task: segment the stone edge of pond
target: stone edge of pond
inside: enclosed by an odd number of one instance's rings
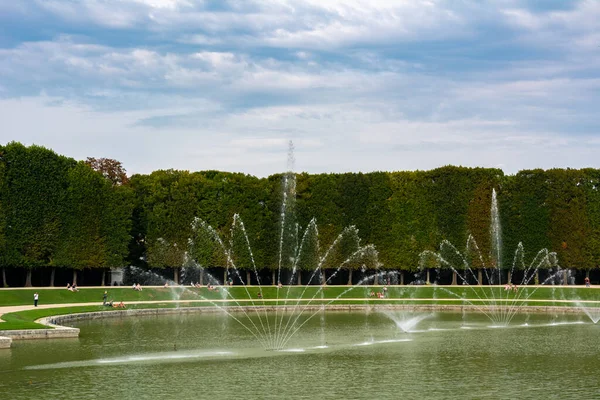
[[[77,338],[79,335],[79,329],[49,324],[44,324],[53,327],[52,329],[37,329],[15,330],[6,330],[0,331],[0,348],[9,348],[12,341],[17,340],[44,339],[67,338]],[[9,339],[8,345],[4,344],[7,347],[3,347],[3,339]]]
[[[10,348],[12,343],[12,337],[0,336],[0,349],[5,349]]]
[[[79,328],[66,327],[61,324],[84,320],[91,320],[107,318],[171,314],[183,314],[200,312],[213,313],[223,312],[222,308],[207,306],[205,307],[163,308],[135,309],[86,312],[46,317],[34,321],[52,328],[50,329],[9,330],[0,330],[0,348],[10,348],[12,340],[71,338],[79,337]],[[307,306],[304,310],[318,311],[324,307],[328,311],[348,312],[353,311],[403,310],[412,311],[431,311],[476,312],[493,307],[430,304],[410,305],[395,305],[391,304],[379,305],[368,305],[346,304],[345,305]],[[528,312],[533,313],[552,313],[575,314],[584,312],[577,307],[548,306],[521,306],[516,308],[518,313]],[[227,311],[233,312],[252,311],[257,309],[269,311],[292,311],[295,306],[227,306]]]

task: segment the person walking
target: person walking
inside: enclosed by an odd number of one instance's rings
[[[105,291],[103,295],[103,305],[105,306],[107,302],[107,291]]]
[[[38,305],[39,295],[36,291],[34,294],[34,307],[37,307]]]

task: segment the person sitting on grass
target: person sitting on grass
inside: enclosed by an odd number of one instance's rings
[[[66,288],[68,289],[66,290],[72,291],[71,285],[72,284],[68,283]]]
[[[263,297],[261,292],[259,291],[257,294],[257,298],[260,299],[264,298]]]

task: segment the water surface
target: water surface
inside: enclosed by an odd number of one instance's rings
[[[0,392],[5,399],[220,399],[236,398],[265,399],[413,399],[518,398],[573,399],[592,398],[597,382],[598,361],[594,348],[600,327],[574,316],[539,315],[517,316],[510,327],[490,327],[486,317],[446,313],[428,314],[393,314],[331,312],[315,317],[294,336],[284,351],[265,351],[245,329],[226,315],[185,314],[86,321],[72,325],[81,328],[81,338],[14,342],[12,350],[0,351]],[[416,323],[404,324],[412,317]]]

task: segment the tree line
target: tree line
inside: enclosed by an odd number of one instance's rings
[[[214,228],[214,233],[233,248],[243,248],[235,232],[234,216],[238,215],[251,247],[254,264],[260,269],[275,270],[279,264],[283,173],[261,178],[244,174],[215,171],[198,172],[163,170],[128,177],[119,162],[106,159],[79,161],[59,155],[49,149],[12,142],[0,147],[0,262],[3,285],[7,282],[6,273],[25,273],[25,285],[31,285],[32,271],[44,271],[53,285],[55,271],[71,271],[91,270],[99,272],[99,281],[109,268],[131,265],[140,268],[169,268],[175,271],[175,281],[180,267],[191,261],[205,268],[226,267],[227,258],[216,246],[214,238],[199,237],[192,223],[197,218]],[[600,259],[600,169],[523,170],[514,175],[505,175],[501,169],[446,166],[428,171],[316,174],[299,173],[295,175],[294,219],[303,233],[315,217],[318,242],[311,242],[322,254],[346,227],[355,226],[362,244],[373,244],[379,252],[380,268],[413,272],[419,267],[419,255],[425,250],[435,251],[444,238],[461,250],[470,234],[476,238],[483,256],[491,266],[490,213],[492,189],[497,190],[503,236],[502,259],[509,264],[520,241],[531,259],[541,247],[556,252],[560,266],[581,270],[596,268]],[[253,268],[248,254],[240,257],[237,267],[243,271]],[[361,263],[348,263],[344,269],[361,269]],[[340,251],[337,262],[347,256]],[[323,267],[334,268],[335,261]],[[194,249],[190,248],[190,239],[194,239]]]

